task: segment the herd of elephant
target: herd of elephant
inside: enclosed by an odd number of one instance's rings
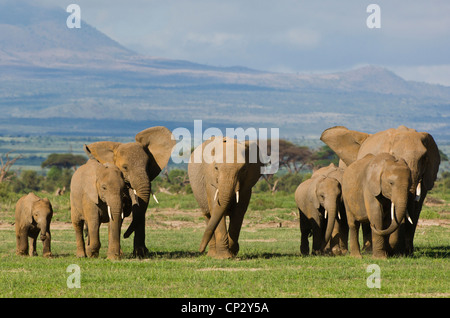
[[[362,226],[364,249],[372,251],[373,257],[382,258],[392,255],[412,255],[414,234],[426,194],[432,188],[437,177],[440,161],[439,151],[433,137],[429,134],[402,126],[371,134],[350,130],[341,125],[324,130],[320,139],[336,152],[340,159],[339,168],[332,164],[314,172],[311,178],[301,183],[295,193],[295,200],[299,211],[301,236],[300,251],[303,256],[310,253],[309,238],[312,234],[312,254],[347,254],[349,244],[350,256],[361,257],[358,227]],[[123,236],[127,238],[134,233],[133,254],[138,257],[144,257],[148,252],[145,242],[145,215],[152,195],[151,182],[167,164],[176,143],[169,129],[159,126],[149,128],[137,134],[134,142],[126,143],[103,141],[85,145],[84,149],[89,158],[87,163],[78,168],[72,177],[70,197],[71,207],[71,218],[76,238],[76,256],[81,257],[98,257],[100,248],[99,229],[101,223],[108,223],[108,245],[107,258],[112,259],[121,259],[120,237],[123,219],[131,215],[132,219]],[[208,255],[217,258],[231,258],[237,255],[239,250],[238,242],[243,220],[251,198],[252,188],[260,178],[265,164],[259,159],[250,158],[250,148],[257,143],[225,137],[214,137],[206,141],[192,152],[188,168],[188,173],[193,193],[206,219],[206,227],[200,245],[200,252],[204,252],[209,243]],[[36,240],[39,234],[43,244],[43,256],[51,256],[50,239],[50,224],[53,212],[50,201],[31,193],[19,199],[16,205],[15,220],[17,251],[19,255],[36,255]],[[232,161],[226,153],[230,143],[234,147]],[[87,227],[87,243],[82,232]],[[32,247],[28,247],[28,237],[31,237]]]

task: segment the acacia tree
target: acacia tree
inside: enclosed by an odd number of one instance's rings
[[[72,168],[75,170],[77,166],[83,165],[87,160],[87,158],[82,155],[75,155],[68,153],[64,154],[60,154],[52,153],[54,154],[50,154],[44,162],[42,162],[41,167],[43,168],[52,167],[56,167],[60,169],[67,168]]]

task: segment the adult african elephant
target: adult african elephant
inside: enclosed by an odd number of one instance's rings
[[[397,158],[401,158],[405,160],[411,172],[411,177],[412,181],[408,201],[408,210],[412,220],[413,224],[406,223],[400,226],[399,230],[391,235],[399,237],[397,251],[401,254],[411,254],[413,251],[413,242],[415,231],[424,200],[428,191],[431,190],[437,177],[440,161],[440,157],[438,148],[432,136],[425,132],[417,132],[416,130],[401,126],[376,133],[372,135],[366,133],[350,130],[342,126],[338,126],[327,129],[323,132],[320,139],[336,152],[342,161],[347,165],[349,165],[356,160],[362,158],[368,154],[378,154],[384,152],[391,154]]]
[[[394,246],[389,246],[385,237],[397,230],[400,224],[405,218],[411,221],[407,211],[408,195],[411,184],[411,173],[404,159],[398,159],[387,153],[382,153],[375,155],[369,154],[349,165],[344,173],[342,190],[348,221],[350,237],[350,252],[352,256],[361,257],[358,238],[359,223],[370,223],[372,230],[372,242],[373,256],[379,258],[386,258],[386,252],[395,248],[396,242],[388,242]],[[387,229],[381,229],[390,223]]]
[[[326,167],[319,170],[309,179],[301,183],[297,188],[295,192],[295,200],[299,211],[300,219],[301,243],[300,250],[303,255],[309,255],[309,243],[308,238],[312,232],[313,237],[312,254],[322,254],[331,237],[335,225],[335,221],[338,216],[339,210],[341,203],[341,184],[337,179],[327,176],[329,171],[334,167]]]
[[[131,214],[132,199],[130,195],[134,196],[125,185],[121,171],[115,166],[111,164],[101,164],[94,159],[89,159],[87,163],[81,166],[77,169],[72,177],[70,188],[71,218],[76,235],[77,250],[76,255],[79,257],[98,257],[100,246],[99,228],[101,223],[108,223],[109,235],[108,250],[107,255],[108,259],[120,259],[122,253],[120,247],[120,234],[123,218]],[[83,227],[86,222],[88,230],[88,243],[86,249],[83,234]]]
[[[124,235],[125,239],[130,236],[134,231],[134,255],[141,257],[145,256],[149,252],[145,245],[145,215],[149,202],[151,191],[151,181],[156,178],[163,168],[167,165],[176,142],[171,133],[166,127],[159,126],[146,129],[138,133],[135,137],[136,142],[125,143],[105,141],[97,142],[87,145],[89,158],[94,158],[103,164],[108,163],[116,165],[123,174],[125,182],[135,191],[138,198],[137,203],[133,205],[132,212],[133,220]]]
[[[188,170],[189,177],[193,193],[206,218],[207,224],[200,246],[200,252],[204,252],[209,242],[208,255],[217,258],[230,258],[236,255],[239,250],[238,240],[242,224],[251,196],[251,190],[260,177],[262,164],[259,160],[259,151],[256,143],[246,142],[240,142],[235,139],[224,137],[213,137],[196,148],[191,155]],[[228,230],[226,224],[226,215],[230,218]]]
[[[46,198],[42,199],[33,193],[30,193],[20,198],[16,204],[15,211],[15,223],[17,255],[26,255],[37,256],[36,245],[37,238],[40,232],[40,238],[43,243],[43,256],[48,257],[52,256],[51,249],[51,242],[50,225],[53,214],[53,210],[50,201]],[[29,251],[28,237],[31,237],[31,248]]]

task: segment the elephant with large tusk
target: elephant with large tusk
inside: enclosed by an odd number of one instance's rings
[[[249,154],[252,147],[259,153],[256,142],[240,142],[235,139],[218,137],[207,140],[193,151],[188,167],[189,178],[194,195],[207,220],[207,225],[200,246],[200,252],[204,252],[209,242],[208,255],[217,258],[230,258],[236,255],[239,250],[238,240],[244,216],[251,198],[251,190],[260,177],[262,164],[259,159],[252,162]],[[228,230],[226,224],[226,215],[230,218]]]
[[[132,207],[132,221],[129,227],[124,234],[124,238],[128,238],[134,231],[134,244],[133,255],[140,257],[144,257],[148,252],[145,242],[145,216],[149,203],[151,192],[151,181],[156,178],[161,171],[167,164],[169,160],[176,142],[170,130],[162,126],[156,126],[144,130],[138,133],[135,137],[136,142],[125,143],[105,141],[96,142],[85,146],[85,151],[90,158],[98,160],[101,163],[108,163],[116,166],[122,173],[126,182],[134,191],[135,196],[131,197],[137,199],[136,203]],[[156,202],[156,197],[153,196]]]
[[[440,162],[440,156],[438,148],[432,136],[425,132],[419,132],[401,125],[397,129],[392,128],[372,134],[351,130],[341,126],[337,126],[328,129],[323,132],[320,139],[336,152],[342,161],[347,165],[370,154],[388,153],[399,159],[401,158],[405,160],[411,172],[411,184],[408,197],[408,210],[410,218],[413,223],[407,222],[401,225],[399,230],[394,232],[390,237],[391,245],[396,245],[395,254],[412,254],[414,249],[413,242],[414,236],[423,203],[428,191],[432,189],[438,173]]]

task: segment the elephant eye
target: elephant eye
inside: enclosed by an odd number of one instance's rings
[[[128,169],[128,165],[124,164],[126,165],[122,165],[122,169],[125,171],[129,170]]]
[[[218,170],[218,166],[216,165],[214,166],[215,170]]]
[[[107,186],[105,185],[103,185],[101,186],[103,190],[107,190]]]

